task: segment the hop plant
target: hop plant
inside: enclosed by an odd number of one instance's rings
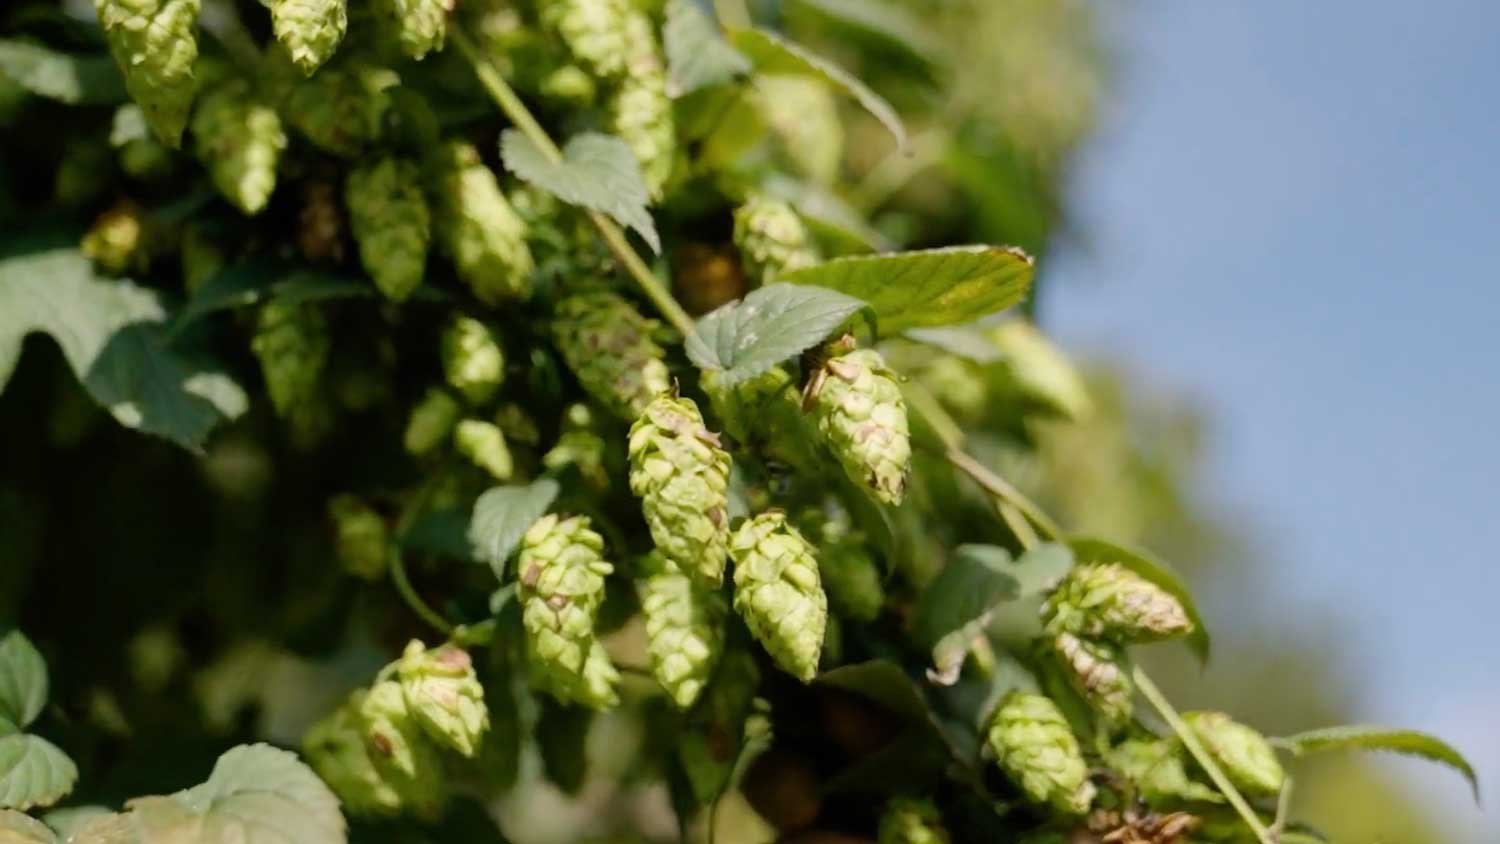
[[[676,130],[673,118],[672,102],[667,93],[667,80],[660,51],[649,16],[632,8],[624,18],[627,58],[627,74],[613,94],[610,103],[610,121],[613,132],[626,142],[640,163],[647,188],[654,199],[659,199],[672,170],[676,151]]]
[[[433,742],[451,749],[466,757],[474,757],[490,724],[483,690],[476,676],[470,656],[465,650],[449,644],[429,651],[419,640],[412,640],[406,647],[400,660],[396,664],[396,673],[407,705],[413,717]]]
[[[810,266],[818,262],[818,255],[811,243],[809,235],[801,219],[787,203],[758,194],[750,197],[734,211],[734,243],[740,252],[747,276],[752,284],[769,283],[782,273]]]
[[[163,144],[174,149],[180,146],[182,132],[186,126],[195,91],[194,66],[198,55],[196,29],[201,0],[94,0],[97,19],[107,38],[114,59],[124,77],[127,91],[142,108],[149,126]]]
[[[751,712],[755,693],[760,683],[760,673],[753,655],[745,650],[735,649],[726,653],[698,703],[688,715],[688,725],[681,735],[677,747],[677,757],[694,796],[700,804],[707,804],[721,793],[728,783],[743,742],[747,717]]]
[[[343,705],[308,729],[302,740],[303,755],[317,774],[336,794],[344,808],[357,815],[386,816],[398,814],[402,806],[401,795],[383,777],[370,758],[357,702]]]
[[[1049,596],[1041,611],[1047,628],[1052,633],[1072,633],[1079,636],[1108,639],[1123,643],[1145,642],[1187,634],[1193,626],[1180,602],[1169,593],[1118,563],[1076,565],[1062,580]]]
[[[329,501],[328,512],[335,525],[337,554],[345,570],[358,577],[369,580],[379,580],[386,574],[389,537],[386,520],[369,505],[356,496],[346,494],[337,496]]]
[[[311,75],[333,55],[344,35],[347,27],[347,11],[346,0],[271,0],[272,30],[292,60],[304,74]]]
[[[1017,690],[1007,694],[993,714],[988,729],[987,743],[1005,774],[1019,786],[1031,801],[1051,805],[1060,811],[1076,815],[1086,812],[1095,794],[1095,787],[1087,778],[1087,767],[1076,739],[1058,706],[1044,695]]]
[[[892,799],[886,806],[880,818],[877,837],[878,844],[947,844],[950,840],[947,831],[943,828],[941,815],[936,806],[931,800],[906,797],[898,797]]]
[[[457,401],[445,391],[435,388],[429,390],[418,404],[412,408],[404,434],[404,447],[409,453],[418,456],[428,453],[445,441],[459,420],[461,409]]]
[[[478,152],[472,145],[461,142],[448,142],[442,146],[434,164],[434,207],[441,246],[453,261],[459,276],[482,302],[493,305],[509,300],[526,298],[531,293],[531,275],[536,265],[526,241],[526,225],[503,194],[493,172],[481,162]]]
[[[390,301],[403,302],[420,286],[424,277],[430,234],[429,209],[421,191],[418,167],[407,160],[389,156],[350,172],[346,188],[346,203],[349,209],[352,230],[359,247],[361,262],[380,290]]]
[[[872,349],[854,349],[852,338],[846,337],[830,346],[829,353],[809,388],[809,397],[818,431],[851,480],[871,491],[879,501],[894,505],[902,502],[912,461],[906,407],[893,371],[888,368],[879,352]]]
[[[502,430],[496,424],[476,419],[466,419],[459,422],[454,430],[454,443],[457,451],[479,467],[484,469],[495,479],[502,482],[510,479],[514,473],[514,460]]]
[[[1183,718],[1234,785],[1249,794],[1269,796],[1280,792],[1285,780],[1285,773],[1271,745],[1260,733],[1220,712],[1183,712]]]
[[[604,596],[604,579],[614,568],[602,557],[603,538],[591,529],[587,517],[547,515],[537,520],[523,537],[519,554],[519,592],[529,660],[536,683],[563,703],[577,703],[597,709],[611,708],[619,702],[615,688],[619,675],[595,637],[594,625]]]
[[[632,426],[629,434],[630,486],[633,493],[642,499],[644,515],[657,549],[676,565],[714,585],[722,583],[728,537],[727,492],[731,460],[716,435],[707,430],[697,406],[689,399],[662,394],[649,403]]]
[[[442,49],[445,40],[448,16],[453,9],[455,0],[377,0],[376,9],[392,25],[404,53],[413,59],[422,60],[429,52]]]
[[[380,777],[399,795],[402,806],[422,817],[433,818],[440,816],[447,801],[447,793],[441,757],[413,716],[400,683],[395,680],[384,680],[374,684],[367,693],[356,693],[353,702],[361,721],[368,755]]]
[[[636,587],[645,621],[648,654],[654,676],[679,708],[688,709],[696,702],[713,672],[723,649],[724,625],[727,608],[722,594],[706,587],[657,551],[646,556],[639,564]]]
[[[191,125],[197,155],[207,168],[218,191],[246,214],[253,215],[264,209],[276,185],[277,168],[288,141],[277,112],[257,99],[247,80],[232,79],[215,87],[201,98],[194,112]]]
[[[390,91],[400,83],[399,76],[388,69],[359,64],[326,67],[308,79],[300,81],[288,93],[284,111],[290,123],[313,145],[329,153],[348,158],[360,155],[382,137],[387,116],[393,108]]]
[[[489,401],[504,381],[505,363],[503,352],[495,336],[485,324],[471,317],[458,314],[447,326],[441,338],[441,356],[447,383],[473,404],[480,405]]]
[[[622,419],[635,420],[652,399],[671,390],[671,378],[664,361],[664,352],[651,336],[657,325],[655,321],[643,317],[636,308],[617,294],[603,291],[573,294],[559,302],[554,313],[552,332],[559,351],[586,391],[603,406]]]
[[[1129,722],[1133,709],[1132,701],[1134,687],[1124,663],[1123,648],[1106,641],[1081,638],[1070,633],[1058,633],[1051,641],[1053,649],[1062,665],[1069,683],[1110,725],[1119,726]]]
[[[320,378],[328,360],[331,344],[326,320],[318,307],[309,304],[289,303],[273,299],[260,308],[256,332],[250,345],[260,362],[269,395],[278,414],[284,417],[291,417],[318,399]]]
[[[558,35],[581,67],[596,77],[605,78],[618,77],[626,72],[630,50],[629,36],[626,20],[631,11],[627,0],[544,0],[541,4],[541,18],[544,25]]]
[[[1153,805],[1181,801],[1222,802],[1223,798],[1211,788],[1190,778],[1179,746],[1176,742],[1153,738],[1130,738],[1111,748],[1105,760],[1135,787],[1137,795]]]
[[[827,625],[827,600],[821,585],[813,547],[788,522],[784,513],[773,509],[744,522],[733,535],[728,549],[734,562],[734,606],[758,641],[765,647],[780,668],[806,683],[816,674]]]

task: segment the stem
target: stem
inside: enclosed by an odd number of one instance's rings
[[[1178,713],[1141,667],[1137,665],[1133,668],[1132,677],[1137,687],[1186,746],[1189,752],[1203,769],[1262,844],[1276,844],[1276,838],[1228,778],[1212,756],[1208,754],[1195,733],[1182,719]]]
[[[400,549],[393,545],[391,552],[389,566],[392,580],[398,592],[415,614],[439,632],[446,636],[451,635],[454,629],[453,625],[439,613],[430,606],[416,593],[407,576]]]
[[[1271,833],[1277,841],[1281,839],[1289,814],[1294,781],[1291,776],[1286,776],[1283,786],[1278,798],[1276,814],[1270,829]]]
[[[506,116],[543,154],[552,164],[559,164],[564,160],[562,152],[503,76],[460,28],[451,28],[449,36],[471,66],[481,84]],[[598,230],[611,252],[658,310],[685,338],[695,335],[695,323],[654,275],[647,264],[630,245],[621,229],[600,211],[588,210],[588,217]]]
[[[956,448],[949,448],[945,455],[950,464],[967,475],[991,495],[1016,509],[1034,524],[1048,540],[1057,540],[1063,536],[1063,531],[1044,511],[1008,482],[966,453]]]

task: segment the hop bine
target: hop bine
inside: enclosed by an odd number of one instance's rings
[[[697,407],[690,399],[661,395],[650,402],[632,426],[629,436],[630,486],[633,493],[642,498],[644,515],[657,549],[682,570],[693,573],[714,586],[722,581],[728,538],[727,491],[731,460],[716,435],[707,430]]]
[[[806,405],[810,407],[819,433],[851,480],[871,491],[882,502],[895,505],[902,502],[912,461],[906,407],[894,374],[876,350],[854,348],[853,337],[846,336],[830,345],[825,358],[808,383]]]
[[[1018,785],[1032,802],[1049,804],[1060,811],[1077,815],[1086,812],[1095,794],[1095,787],[1087,778],[1087,767],[1076,739],[1062,713],[1052,700],[1043,695],[1017,690],[1006,695],[992,717],[988,731],[988,746],[995,755],[1000,768]]]
[[[636,308],[617,294],[605,291],[595,291],[571,295],[557,304],[552,325],[555,344],[583,387],[594,399],[622,419],[635,420],[654,397],[671,391],[671,378],[664,361],[664,352],[651,336],[658,323],[642,316]]]
[[[354,700],[363,728],[367,753],[381,779],[390,784],[399,796],[403,806],[423,818],[441,817],[447,798],[442,762],[438,753],[412,715],[400,683],[394,680],[377,682],[367,693],[357,693]]]
[[[471,144],[449,141],[442,146],[433,164],[432,190],[441,246],[452,260],[459,276],[483,303],[493,305],[509,300],[526,298],[531,293],[531,277],[535,264],[526,240],[526,225],[502,192],[494,173],[481,162],[478,152]]]
[[[276,110],[257,99],[248,80],[232,79],[215,87],[201,99],[193,115],[191,126],[197,155],[207,168],[218,190],[245,214],[254,215],[264,209],[275,187],[279,162],[288,142]]]
[[[421,191],[418,168],[409,161],[389,156],[350,172],[346,186],[346,199],[353,233],[358,244],[362,264],[386,298],[396,302],[403,302],[421,285],[424,275],[430,235],[429,209]]]
[[[490,724],[483,690],[476,676],[470,656],[466,651],[449,644],[429,651],[420,641],[414,640],[408,644],[395,668],[406,703],[413,717],[433,742],[451,749],[466,757],[474,757]]]
[[[880,819],[877,837],[878,844],[947,844],[951,840],[942,825],[941,814],[931,800],[906,797],[895,797],[887,804]]]
[[[1220,712],[1189,712],[1183,714],[1183,718],[1193,730],[1208,752],[1222,768],[1233,784],[1248,794],[1259,796],[1269,796],[1280,792],[1286,777],[1273,748],[1260,733]]]
[[[362,719],[358,711],[360,698],[356,697],[355,702],[345,704],[309,728],[302,740],[303,755],[317,774],[335,792],[344,808],[354,814],[372,816],[390,816],[398,813],[402,806],[401,796],[374,765],[367,749]]]
[[[1132,715],[1134,687],[1125,664],[1125,656],[1122,648],[1107,641],[1081,638],[1070,633],[1059,633],[1050,642],[1070,684],[1109,725],[1118,727],[1128,723]]]
[[[779,667],[806,683],[816,674],[827,625],[827,600],[822,588],[813,547],[788,523],[784,513],[773,509],[744,522],[733,535],[729,548],[734,564],[734,606],[758,641],[767,649]]]
[[[727,608],[722,593],[705,587],[657,551],[640,560],[636,587],[645,621],[648,654],[655,677],[679,708],[688,709],[697,701],[723,650],[724,624]]]
[[[772,282],[781,273],[817,264],[819,259],[801,219],[787,203],[760,195],[753,195],[734,211],[733,239],[752,285]]]
[[[597,709],[608,709],[619,703],[615,687],[620,677],[596,637],[594,627],[604,595],[604,579],[614,567],[602,558],[603,538],[591,529],[587,517],[547,515],[536,521],[523,537],[519,557],[519,589],[530,664],[536,683],[563,703],[576,703]]]
[[[1051,633],[1066,633],[1124,643],[1148,642],[1186,634],[1194,628],[1180,602],[1168,592],[1118,563],[1076,565],[1063,579],[1050,595],[1041,609],[1046,628]]]
[[[346,0],[272,0],[271,11],[272,29],[292,60],[303,73],[309,76],[333,55],[347,28],[347,15]]]
[[[182,133],[187,123],[195,90],[194,67],[198,55],[196,29],[201,0],[94,0],[97,19],[107,38],[111,52],[124,77],[127,91],[142,108],[149,126],[163,144],[174,149],[180,146]]]

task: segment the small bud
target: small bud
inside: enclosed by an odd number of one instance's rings
[[[895,797],[887,804],[880,819],[877,838],[878,844],[949,844],[949,835],[942,825],[942,817],[936,806],[931,800],[906,797]]]
[[[428,651],[420,641],[411,640],[395,668],[408,707],[417,722],[434,742],[448,747],[467,757],[474,757],[490,722],[483,689],[478,681],[469,653],[450,644]]]
[[[721,592],[706,587],[657,551],[641,559],[636,585],[644,620],[653,674],[679,708],[686,709],[694,704],[711,676],[723,649],[724,625],[727,608]]]
[[[337,553],[345,570],[354,575],[369,580],[378,580],[386,575],[389,535],[385,519],[371,507],[356,496],[346,494],[335,497],[328,503],[328,511],[335,524]]]
[[[367,754],[381,778],[395,789],[404,807],[424,818],[435,818],[441,815],[447,799],[446,781],[440,756],[412,715],[399,682],[387,680],[375,684],[367,693],[357,694],[350,704],[356,707],[361,721]]]
[[[1041,611],[1048,631],[1054,633],[1066,632],[1092,638],[1107,639],[1126,644],[1153,641],[1186,634],[1194,627],[1180,602],[1168,592],[1118,563],[1076,565],[1051,593]]]
[[[618,674],[597,639],[594,627],[604,596],[604,577],[613,571],[613,566],[602,558],[603,539],[589,527],[589,520],[581,515],[564,519],[554,514],[539,518],[523,536],[518,559],[518,577],[523,624],[527,633],[527,654],[534,682],[561,702],[581,704],[599,710],[616,706]]]
[[[1260,733],[1220,712],[1186,712],[1183,717],[1210,754],[1233,783],[1246,793],[1256,796],[1270,796],[1278,793],[1284,784],[1285,774],[1273,748]]]
[[[411,161],[388,156],[349,172],[345,195],[352,230],[359,247],[361,262],[387,300],[403,302],[421,285],[425,272],[431,226],[428,206],[420,188],[419,171]]]
[[[303,755],[310,766],[338,797],[344,809],[355,815],[376,816],[396,815],[401,810],[401,797],[393,786],[384,780],[370,759],[356,703],[341,707],[309,728],[302,740]]]
[[[746,273],[753,286],[773,282],[781,273],[810,266],[817,263],[819,259],[802,220],[786,202],[755,194],[734,211],[734,243],[739,249]]]
[[[817,429],[852,481],[869,490],[882,502],[895,505],[903,500],[911,464],[911,451],[906,406],[894,374],[879,353],[871,348],[846,351],[853,343],[847,339],[833,345],[833,355],[825,360],[810,387],[809,397]]]
[[[174,149],[180,147],[181,135],[187,123],[195,91],[194,66],[198,56],[196,37],[200,0],[95,0],[96,15],[132,99],[140,104],[151,129],[163,144]]]
[[[727,492],[731,460],[716,436],[705,427],[697,406],[689,399],[660,395],[649,403],[632,426],[629,434],[630,490],[642,499],[644,515],[656,547],[668,560],[712,585],[722,583],[729,529]]]
[[[1050,641],[1071,685],[1110,726],[1121,726],[1128,722],[1132,716],[1134,687],[1125,664],[1125,655],[1122,648],[1106,641],[1080,638],[1069,633],[1060,633]]]
[[[461,409],[457,401],[444,390],[434,388],[429,390],[423,398],[412,410],[404,435],[404,447],[411,455],[420,456],[429,452],[447,439],[459,419]]]
[[[514,461],[502,431],[497,425],[482,420],[466,419],[458,423],[454,431],[454,443],[458,452],[466,457],[477,466],[484,469],[497,481],[508,481],[514,474]]]
[[[1087,778],[1087,767],[1076,739],[1062,713],[1051,699],[1039,694],[1016,690],[1006,695],[992,717],[988,731],[988,746],[995,755],[1000,768],[1018,785],[1032,802],[1049,804],[1060,811],[1080,815],[1086,812],[1095,795],[1095,787]]]
[[[617,294],[599,291],[575,294],[562,300],[556,307],[552,328],[557,348],[586,391],[603,406],[621,418],[633,421],[653,398],[671,390],[671,376],[664,362],[664,351],[651,336],[657,325],[655,321],[643,317],[635,307]]]
[[[454,318],[442,335],[441,356],[447,382],[473,404],[480,405],[488,402],[505,379],[505,362],[503,352],[495,336],[485,324],[471,317],[459,315]]]
[[[816,673],[827,625],[827,604],[812,546],[788,523],[782,511],[768,511],[744,522],[734,534],[728,547],[734,562],[734,606],[753,634],[783,670],[808,683]]]

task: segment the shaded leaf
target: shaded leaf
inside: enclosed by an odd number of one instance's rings
[[[999,361],[1003,356],[996,344],[973,325],[915,328],[905,331],[905,337],[985,366]]]
[[[749,59],[728,44],[715,22],[692,0],[668,0],[663,31],[664,48],[668,66],[667,93],[674,99],[699,89],[729,82],[748,74],[752,68]]]
[[[581,788],[587,771],[586,741],[594,713],[587,708],[564,706],[549,699],[540,701],[540,711],[536,726],[536,737],[546,777],[565,794],[574,795]]]
[[[0,808],[26,809],[50,805],[70,792],[77,779],[77,768],[71,759],[57,747],[43,738],[27,734],[13,734],[0,739]]]
[[[0,844],[56,844],[59,840],[58,835],[45,824],[19,811],[4,809],[0,809]]]
[[[972,641],[987,623],[991,612],[1001,603],[1015,599],[1020,593],[1020,584],[1012,574],[1013,565],[1009,553],[1003,548],[985,545],[965,545],[958,548],[953,557],[919,597],[913,615],[912,629],[917,641],[932,649],[934,670],[929,671],[928,678],[941,685],[950,685],[956,681]]]
[[[843,666],[819,674],[813,682],[853,693],[878,704],[893,713],[914,721],[929,723],[927,706],[912,679],[893,661],[877,659]]]
[[[1201,662],[1207,662],[1211,648],[1210,635],[1186,584],[1173,569],[1144,550],[1125,547],[1105,540],[1089,537],[1074,536],[1067,540],[1079,564],[1115,562],[1168,592],[1180,602],[1195,627],[1186,638],[1186,643]]]
[[[795,0],[793,6],[808,10],[828,20],[875,37],[888,46],[900,49],[921,62],[930,63],[944,52],[944,44],[940,36],[907,9],[884,0]]]
[[[40,713],[48,697],[48,675],[44,659],[28,639],[18,630],[11,630],[0,636],[0,735],[7,733],[2,724],[9,721],[13,730],[28,726]]]
[[[864,303],[850,296],[821,288],[775,283],[753,291],[741,300],[724,305],[700,319],[695,334],[687,338],[685,351],[694,364],[701,368],[722,370],[722,384],[729,386],[753,377],[821,342],[852,316],[865,308]]]
[[[520,179],[553,194],[565,202],[606,214],[620,224],[636,231],[656,252],[660,253],[660,239],[648,210],[649,194],[637,159],[625,142],[614,136],[593,132],[581,133],[570,139],[562,149],[562,160],[554,162],[519,130],[507,129],[501,134],[500,149],[504,166]]]
[[[0,73],[33,94],[73,105],[107,105],[123,102],[126,96],[123,81],[112,58],[106,53],[87,55],[72,55],[56,51],[41,45],[13,39],[0,39]]]
[[[1020,250],[989,246],[964,246],[882,255],[845,257],[780,275],[781,282],[828,287],[865,300],[874,308],[884,331],[897,332],[912,328],[968,323],[1023,302],[1030,288],[1034,270],[1032,259]]]
[[[271,298],[284,301],[288,304],[346,298],[370,298],[376,295],[376,289],[363,280],[295,267],[287,262],[256,258],[227,267],[206,281],[174,318],[171,330],[174,335],[206,316],[220,311],[251,306]]]
[[[413,550],[461,560],[479,560],[479,551],[469,537],[470,514],[460,509],[441,509],[427,512],[417,519],[400,539],[402,547]]]
[[[1030,549],[1017,560],[1011,570],[1019,585],[1019,598],[1029,598],[1050,592],[1073,565],[1075,559],[1072,550],[1067,546],[1055,543],[1046,543]]]
[[[559,485],[553,479],[541,479],[525,486],[498,486],[487,491],[478,498],[473,508],[468,535],[469,541],[476,550],[478,559],[490,565],[498,580],[503,580],[506,561],[531,525],[546,512],[558,495]]]
[[[1418,731],[1371,725],[1345,725],[1308,731],[1272,740],[1275,745],[1287,749],[1298,757],[1318,752],[1333,750],[1356,750],[1389,752],[1417,757],[1449,766],[1459,772],[1469,781],[1477,804],[1480,797],[1477,775],[1469,761],[1457,750],[1439,738]]]

